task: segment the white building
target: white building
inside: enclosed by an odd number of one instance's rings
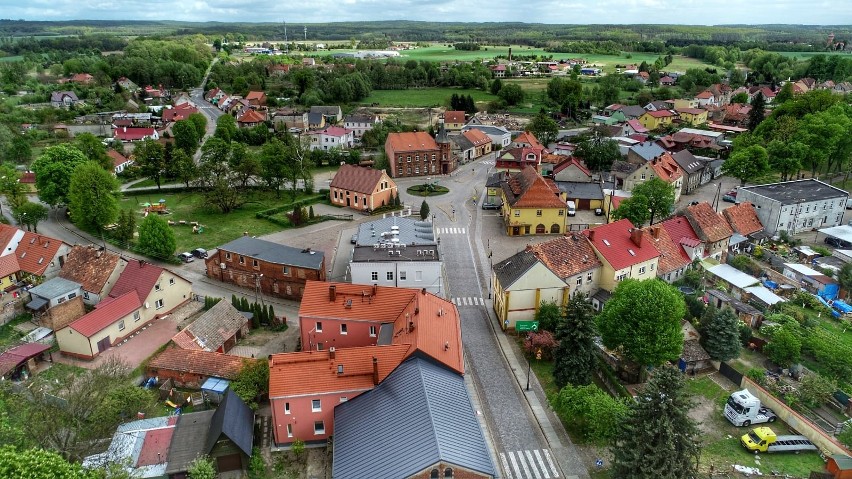
[[[417,220],[407,217],[389,217],[360,225],[350,261],[349,268],[352,283],[357,284],[402,287],[424,289],[438,295],[442,294],[442,264],[441,257],[431,222]]]
[[[370,131],[373,127],[381,122],[378,116],[369,114],[357,114],[353,115],[349,115],[344,118],[344,128],[351,130],[353,133],[355,138],[361,138],[366,131]]]
[[[511,133],[503,127],[489,125],[469,124],[462,129],[462,132],[473,129],[476,129],[482,132],[491,138],[493,149],[503,149],[508,147],[511,143]]]
[[[330,150],[336,148],[345,149],[352,148],[354,141],[353,131],[346,128],[342,128],[337,126],[330,126],[321,130],[308,132],[307,134],[310,139],[309,148],[312,150]]]
[[[751,202],[754,206],[767,234],[772,235],[785,231],[790,234],[822,228],[841,225],[848,193],[816,179],[805,179],[793,181],[738,188],[737,202]]]

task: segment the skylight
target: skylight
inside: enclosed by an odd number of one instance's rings
[[[603,239],[603,243],[607,246],[610,246],[610,244],[608,240],[607,239]]]
[[[632,249],[628,249],[629,254],[632,256],[636,256],[636,254]]]

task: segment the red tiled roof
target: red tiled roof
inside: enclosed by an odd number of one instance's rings
[[[276,354],[270,358],[270,370],[269,393],[270,398],[295,396],[296,395],[329,393],[336,391],[366,391],[374,388],[373,375],[373,358],[377,359],[379,382],[383,381],[410,353],[412,348],[410,344],[393,344],[393,345],[339,348],[335,351],[335,358],[331,360],[329,350],[317,351],[313,350],[292,353]],[[338,366],[343,366],[343,374],[338,374]]]
[[[760,221],[751,202],[743,202],[727,208],[722,212],[732,229],[741,235],[746,236],[763,230],[763,226]]]
[[[114,130],[114,137],[124,141],[132,141],[141,140],[147,137],[153,137],[155,130],[153,127],[122,127]]]
[[[627,219],[623,219],[613,223],[602,225],[590,230],[585,230],[584,233],[589,239],[596,251],[616,270],[620,270],[636,264],[644,262],[660,256],[660,254],[652,244],[642,240],[642,232],[637,229],[636,234],[639,240],[638,246],[631,238],[635,226]]]
[[[519,144],[526,144],[535,149],[544,149],[544,147],[532,132],[524,131],[517,136],[513,141],[514,143]]]
[[[266,119],[266,115],[256,110],[248,109],[245,113],[241,115],[237,122],[240,123],[250,124],[255,123],[263,123]]]
[[[506,65],[504,64],[500,64],[493,66],[490,68],[494,71],[506,71],[507,69]]]
[[[533,252],[538,259],[558,276],[564,280],[580,273],[602,266],[587,238],[578,232],[564,235],[546,242],[528,246],[527,250]]]
[[[667,110],[658,110],[656,111],[646,111],[646,114],[656,118],[662,118],[674,116],[674,115],[671,111]]]
[[[70,323],[68,326],[86,337],[90,337],[100,331],[114,323],[120,319],[141,308],[142,304],[138,297],[134,291],[130,291],[110,301],[105,301],[101,303],[92,311],[78,319]]]
[[[198,109],[188,103],[184,103],[169,109],[164,109],[162,113],[162,120],[165,122],[174,122],[187,119],[192,113],[198,113]]]
[[[461,134],[464,136],[475,146],[479,146],[491,143],[490,137],[484,133],[480,130],[476,129],[471,129],[466,131]]]
[[[26,343],[12,348],[0,354],[0,376],[3,376],[27,361],[50,349],[50,346],[39,343]]]
[[[66,257],[65,263],[60,271],[59,276],[65,279],[79,283],[84,291],[100,293],[120,262],[120,257],[108,251],[102,251],[98,248],[91,245],[86,246],[74,245]]]
[[[29,184],[34,184],[36,179],[35,174],[34,172],[29,172],[29,171],[21,174],[20,183]]]
[[[334,125],[329,126],[322,130],[309,132],[309,134],[314,134],[316,135],[321,134],[329,136],[340,137],[344,136],[352,132],[352,130]]]
[[[383,171],[370,168],[347,164],[341,166],[335,175],[330,185],[331,188],[337,188],[360,193],[371,194],[376,190],[377,185],[381,180],[383,176]]]
[[[664,152],[663,154],[653,159],[649,162],[651,167],[655,172],[659,178],[669,183],[673,182],[682,177],[682,172],[670,153]]]
[[[660,225],[665,228],[669,235],[675,243],[682,244],[686,244],[687,246],[694,247],[702,242],[688,220],[683,216],[676,216],[664,221]]]
[[[0,251],[0,253],[8,253],[13,252],[16,246],[15,244],[10,244],[14,237],[18,232],[23,232],[19,228],[9,225],[0,223],[0,249],[5,249],[4,251]]]
[[[684,113],[694,115],[699,115],[706,112],[706,110],[698,108],[676,108],[675,112],[676,111],[679,113]]]
[[[635,132],[636,133],[647,133],[648,129],[643,126],[638,120],[639,119],[632,119],[627,121],[627,123]]]
[[[709,90],[705,90],[696,95],[696,98],[701,99],[709,99],[714,97],[713,93]]]
[[[771,89],[768,87],[761,87],[760,91],[766,99],[767,98],[773,98],[776,96],[776,92]]]
[[[129,159],[120,153],[114,150],[108,150],[107,155],[112,158],[114,167],[117,167],[129,161]]]
[[[662,84],[663,83],[674,83],[675,81],[674,79],[667,75],[661,78],[660,78],[659,82]]]
[[[154,287],[164,269],[158,266],[145,262],[137,260],[131,260],[122,272],[108,295],[113,298],[117,298],[125,294],[130,291],[136,291],[140,301],[144,301]]]
[[[22,271],[38,276],[42,276],[47,268],[53,260],[63,242],[57,239],[30,232],[24,232],[24,236],[20,241],[15,249],[15,255]]]
[[[558,173],[572,165],[576,166],[577,168],[587,176],[591,176],[591,172],[583,165],[579,159],[573,156],[568,156],[566,160],[559,163],[554,167],[553,172],[554,177]],[[565,159],[564,155],[555,155],[557,156],[561,156]]]
[[[0,277],[6,277],[14,274],[20,271],[20,267],[16,257],[14,254],[9,254],[4,256],[0,257]]]
[[[712,243],[723,240],[732,236],[733,231],[721,215],[714,210],[708,202],[702,202],[697,205],[691,205],[686,208],[684,214],[698,235],[703,241]]]
[[[554,190],[536,170],[530,166],[526,166],[519,172],[511,176],[507,181],[502,184],[503,190],[506,195],[509,205],[514,208],[565,208],[565,204],[556,194]]]
[[[646,227],[643,231],[644,239],[654,246],[660,254],[660,257],[657,270],[657,275],[663,275],[680,269],[690,264],[691,262],[688,256],[681,246],[675,243],[669,235],[665,228],[659,225]]]
[[[245,99],[248,100],[261,100],[265,98],[265,93],[261,91],[251,91],[246,95]]]
[[[166,370],[217,377],[231,380],[235,379],[246,362],[251,363],[257,360],[213,352],[175,348],[169,348],[150,360],[147,366],[149,370]]]
[[[444,119],[445,123],[465,123],[465,111],[446,111],[444,114]]]
[[[402,132],[398,133],[389,133],[385,145],[389,145],[394,153],[399,153],[408,151],[439,150],[438,145],[432,137],[426,132]]]
[[[175,429],[174,425],[176,421],[172,421],[169,417],[168,426],[162,428],[149,430],[144,433],[144,440],[135,467],[140,467],[159,464],[167,459],[172,439]]]

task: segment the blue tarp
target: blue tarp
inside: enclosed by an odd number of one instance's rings
[[[201,388],[203,392],[204,391],[213,392],[219,394],[223,394],[229,387],[230,381],[222,378],[210,377],[203,384]]]
[[[826,284],[818,294],[828,300],[831,300],[837,298],[839,294],[839,284]]]
[[[840,316],[840,313],[832,307],[832,305],[827,302],[824,298],[819,295],[815,295],[815,296],[822,304],[831,309],[832,315],[833,316],[837,318],[841,317]]]
[[[852,307],[848,304],[841,300],[835,300],[833,303],[833,307],[844,314],[852,312]]]
[[[778,284],[776,282],[768,280],[763,280],[763,285],[767,288],[773,290],[777,288],[778,288]]]

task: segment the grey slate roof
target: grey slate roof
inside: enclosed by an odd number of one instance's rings
[[[495,471],[484,437],[461,376],[420,357],[414,357],[404,362],[374,389],[336,407],[333,458],[333,478],[338,479],[363,479],[408,477],[441,462],[493,476]]]
[[[635,119],[639,117],[647,111],[643,107],[636,105],[623,106],[620,110],[628,119]]]
[[[254,420],[254,413],[233,390],[228,389],[224,395],[222,401],[213,416],[207,436],[206,446],[206,453],[210,452],[223,434],[229,439],[244,453],[248,456],[252,455]]]
[[[199,456],[205,455],[205,442],[200,438],[205,438],[216,410],[210,410],[179,415],[168,453],[168,465],[166,469],[166,474],[172,474],[186,471],[189,464]]]
[[[509,131],[504,128],[496,126],[486,125],[469,124],[461,131],[465,131],[475,129],[480,131],[487,135],[494,136],[510,135]]]
[[[322,265],[325,254],[321,251],[310,251],[304,250],[259,239],[244,236],[219,247],[221,250],[272,263],[314,269],[319,269]]]
[[[227,300],[221,300],[184,329],[192,334],[201,348],[210,351],[216,351],[239,330],[248,323],[248,318],[242,314]]]
[[[324,117],[321,113],[308,113],[308,123],[311,124],[320,124],[322,121]]]
[[[700,160],[687,150],[684,150],[671,154],[676,163],[689,175],[690,175],[703,170],[706,165],[705,161]]]
[[[455,135],[451,137],[453,142],[457,145],[460,150],[465,151],[474,148],[475,145],[463,135]]]
[[[600,183],[594,182],[583,182],[555,181],[556,184],[560,191],[565,192],[569,199],[591,199],[602,200],[604,197]]]
[[[512,284],[520,278],[539,261],[532,252],[524,250],[494,265],[493,269],[502,288],[506,289]]]
[[[743,189],[779,202],[783,205],[793,204],[802,201],[808,202],[829,199],[833,199],[849,196],[846,191],[839,189],[818,180],[810,179],[799,180],[761,185],[741,187]]]
[[[486,183],[487,188],[495,187],[500,187],[501,183],[506,177],[505,172],[497,172],[488,176]]]
[[[636,144],[629,149],[648,162],[652,159],[665,153],[665,150],[653,141],[647,141],[642,143]]]
[[[55,277],[31,289],[30,292],[33,295],[48,299],[52,299],[64,296],[81,288],[79,283],[59,277]]]

